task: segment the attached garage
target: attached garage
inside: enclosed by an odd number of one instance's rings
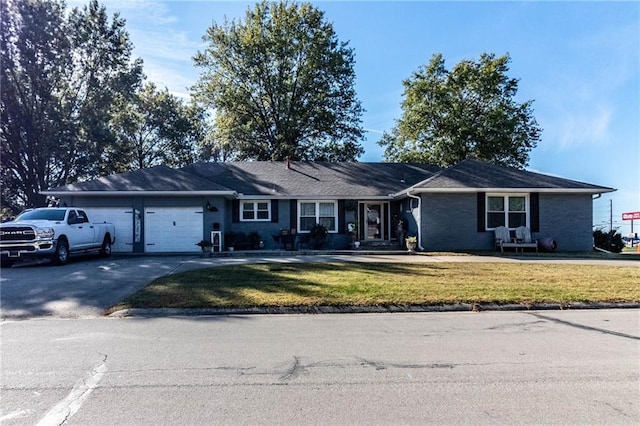
[[[144,222],[144,230],[145,252],[151,253],[168,252],[199,252],[200,248],[196,244],[203,239],[203,211],[202,207],[149,207],[145,209]]]
[[[113,253],[131,253],[133,250],[133,235],[134,231],[133,212],[132,208],[95,208],[84,208],[91,221],[96,223],[105,222],[114,224],[116,235],[116,241],[112,248]]]

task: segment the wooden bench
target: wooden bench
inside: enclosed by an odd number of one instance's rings
[[[516,236],[512,238],[510,232],[505,226],[500,226],[495,229],[495,240],[496,250],[499,246],[501,252],[504,252],[504,248],[514,248],[516,252],[520,249],[524,250],[526,248],[535,248],[536,254],[538,251],[538,244],[537,240],[532,240],[531,238],[530,231],[525,227],[519,227],[515,229]]]

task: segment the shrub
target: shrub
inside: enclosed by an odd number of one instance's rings
[[[622,239],[622,235],[615,230],[610,230],[609,232],[605,232],[600,229],[593,231],[594,245],[599,248],[616,253],[620,253],[624,247],[624,243]]]
[[[328,231],[326,227],[320,224],[316,224],[311,228],[309,233],[311,246],[315,249],[321,249],[324,245],[327,239]]]

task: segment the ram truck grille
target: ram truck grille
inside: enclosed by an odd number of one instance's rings
[[[5,227],[0,230],[0,242],[26,241],[32,241],[36,239],[36,235],[34,230],[30,227]]]

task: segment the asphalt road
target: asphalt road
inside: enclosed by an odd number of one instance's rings
[[[586,310],[574,311],[326,315],[280,315],[138,318],[56,319],[0,322],[2,345],[2,397],[0,403],[0,422],[4,425],[130,425],[279,424],[283,425],[402,424],[640,424],[640,310]]]
[[[536,258],[521,256],[514,257],[464,256],[350,255],[325,255],[297,256],[288,254],[284,256],[272,256],[201,258],[197,256],[113,256],[105,260],[93,255],[72,258],[71,264],[57,267],[52,266],[46,261],[28,263],[0,270],[0,318],[7,319],[48,317],[67,318],[100,317],[107,308],[116,304],[154,279],[163,275],[198,268],[229,264],[256,262],[315,262],[338,261],[375,262],[538,262],[620,265],[640,267],[640,261],[619,260]]]

